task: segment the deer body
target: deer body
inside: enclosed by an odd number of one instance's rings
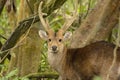
[[[114,56],[113,55],[114,50],[115,46],[115,45],[112,44],[104,41],[101,41],[93,43],[82,48],[80,48],[70,49],[66,47],[65,42],[70,39],[70,38],[72,34],[71,32],[66,32],[67,28],[71,25],[74,20],[74,18],[69,19],[70,22],[65,23],[63,27],[56,32],[51,29],[50,28],[48,22],[43,19],[43,16],[41,10],[42,3],[41,3],[38,11],[41,22],[45,28],[46,32],[42,30],[39,31],[39,34],[41,38],[47,41],[48,47],[48,61],[52,68],[54,68],[59,74],[60,75],[59,80],[92,80],[94,76],[96,76],[97,75],[102,77],[102,80],[106,80],[107,75],[110,71],[110,75],[109,80],[120,80],[119,75],[120,77],[120,48],[117,49],[117,55],[116,60],[113,66],[111,67],[113,61]],[[111,71],[110,69],[111,68]]]
[[[106,80],[107,73],[108,73],[113,60],[113,51],[115,46],[112,44],[102,41],[94,43],[93,43],[83,48],[71,49],[67,49],[67,52],[63,54],[64,59],[60,61],[62,61],[62,62],[59,66],[63,67],[62,68],[63,73],[63,77],[68,77],[64,79],[67,80],[93,80],[91,79],[95,76],[101,76],[102,78],[102,80]],[[120,47],[117,52],[117,59],[115,64],[114,65],[110,74],[110,79],[108,80],[118,80],[119,75],[120,75],[119,71],[120,67]]]
[[[48,61],[52,68],[53,68],[58,72],[60,76],[59,80],[92,80],[94,76],[101,76],[102,78],[102,80],[106,80],[106,77],[109,71],[111,64],[112,66],[113,57],[114,59],[113,52],[115,47],[116,46],[112,44],[107,42],[103,41],[96,42],[86,46],[87,47],[71,49],[67,48],[64,44],[64,40],[65,42],[66,38],[70,38],[71,34],[69,33],[65,33],[64,37],[63,34],[61,30],[59,30],[56,34],[54,31],[50,30],[49,32],[48,30],[48,34],[42,31],[39,32],[39,34],[40,36],[48,41]],[[120,48],[118,48],[117,51],[117,59],[113,67],[112,68],[110,75],[110,79],[108,80],[118,80],[118,78],[120,74]]]

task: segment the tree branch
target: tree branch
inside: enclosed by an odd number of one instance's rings
[[[94,9],[90,12],[84,21],[81,25],[75,32],[73,36],[73,39],[71,39],[71,47],[74,48],[79,47],[83,47],[93,41],[96,41],[105,39],[109,34],[116,23],[118,23],[118,17],[117,17],[119,12],[120,4],[120,0],[100,0],[96,5]]]
[[[57,79],[59,75],[55,73],[34,73],[30,74],[24,77],[27,77],[31,79],[32,78],[52,78]]]

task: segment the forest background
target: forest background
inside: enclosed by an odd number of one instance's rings
[[[47,60],[47,43],[40,39],[38,32],[40,29],[44,29],[39,20],[38,13],[38,6],[41,1],[43,1],[44,2],[43,7],[43,12],[48,14],[44,17],[48,19],[51,27],[55,30],[58,30],[64,23],[67,19],[72,16],[72,14],[75,10],[77,7],[77,17],[69,29],[69,31],[73,32],[73,36],[69,43],[69,46],[73,48],[82,47],[93,42],[104,40],[111,42],[115,44],[118,38],[119,31],[120,31],[118,27],[119,25],[120,5],[120,1],[118,0],[0,0],[0,49],[1,47],[0,56],[0,79],[5,80],[11,79],[16,80],[25,80],[43,78],[57,78],[58,74],[52,69],[50,67]]]

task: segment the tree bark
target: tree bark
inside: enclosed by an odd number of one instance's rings
[[[108,36],[112,29],[118,21],[118,16],[120,9],[119,11],[120,5],[120,0],[102,0],[98,1],[98,2],[95,7],[88,15],[84,21],[78,29],[74,32],[73,37],[71,40],[71,46],[69,47],[74,48],[79,47],[83,47],[88,44],[92,42],[92,41],[96,41],[103,40],[107,37],[108,37]]]
[[[25,34],[29,34],[24,37],[20,37],[22,38],[19,40],[24,40],[22,41],[17,45],[22,44],[13,50],[13,51],[15,55],[16,56],[12,56],[11,59],[9,70],[10,71],[14,69],[15,68],[16,68],[20,71],[19,72],[18,76],[24,76],[30,73],[34,73],[38,71],[40,58],[40,54],[41,48],[43,46],[40,46],[41,42],[39,38],[38,31],[39,28],[38,27],[39,24],[38,23],[30,25],[29,26],[33,27],[28,31],[30,32]],[[30,9],[26,1],[27,0],[21,0],[20,2],[20,6],[19,13],[17,19],[18,17],[18,22],[24,19],[29,17],[29,16],[33,14],[30,10]],[[36,2],[36,0],[32,1],[34,0],[29,0],[29,3],[32,3],[29,5],[33,8],[31,9],[34,10],[34,5]]]

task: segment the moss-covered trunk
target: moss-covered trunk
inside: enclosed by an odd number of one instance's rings
[[[40,39],[38,35],[38,31],[40,26],[39,27],[39,23],[34,23],[36,24],[32,24],[31,27],[33,28],[29,29],[29,30],[20,40],[20,42],[18,42],[17,47],[13,50],[12,54],[14,51],[15,56],[12,56],[11,59],[9,70],[10,71],[16,68],[20,71],[19,72],[18,75],[20,76],[24,76],[31,73],[35,73],[37,72],[39,67],[41,47],[42,47]],[[19,21],[21,21],[27,18],[36,13],[37,10],[34,10],[37,8],[34,8],[34,4],[38,1],[36,0],[29,0],[29,2],[26,2],[26,0],[20,0],[20,4],[18,13],[17,17],[18,15],[17,19],[17,23],[19,23]]]

